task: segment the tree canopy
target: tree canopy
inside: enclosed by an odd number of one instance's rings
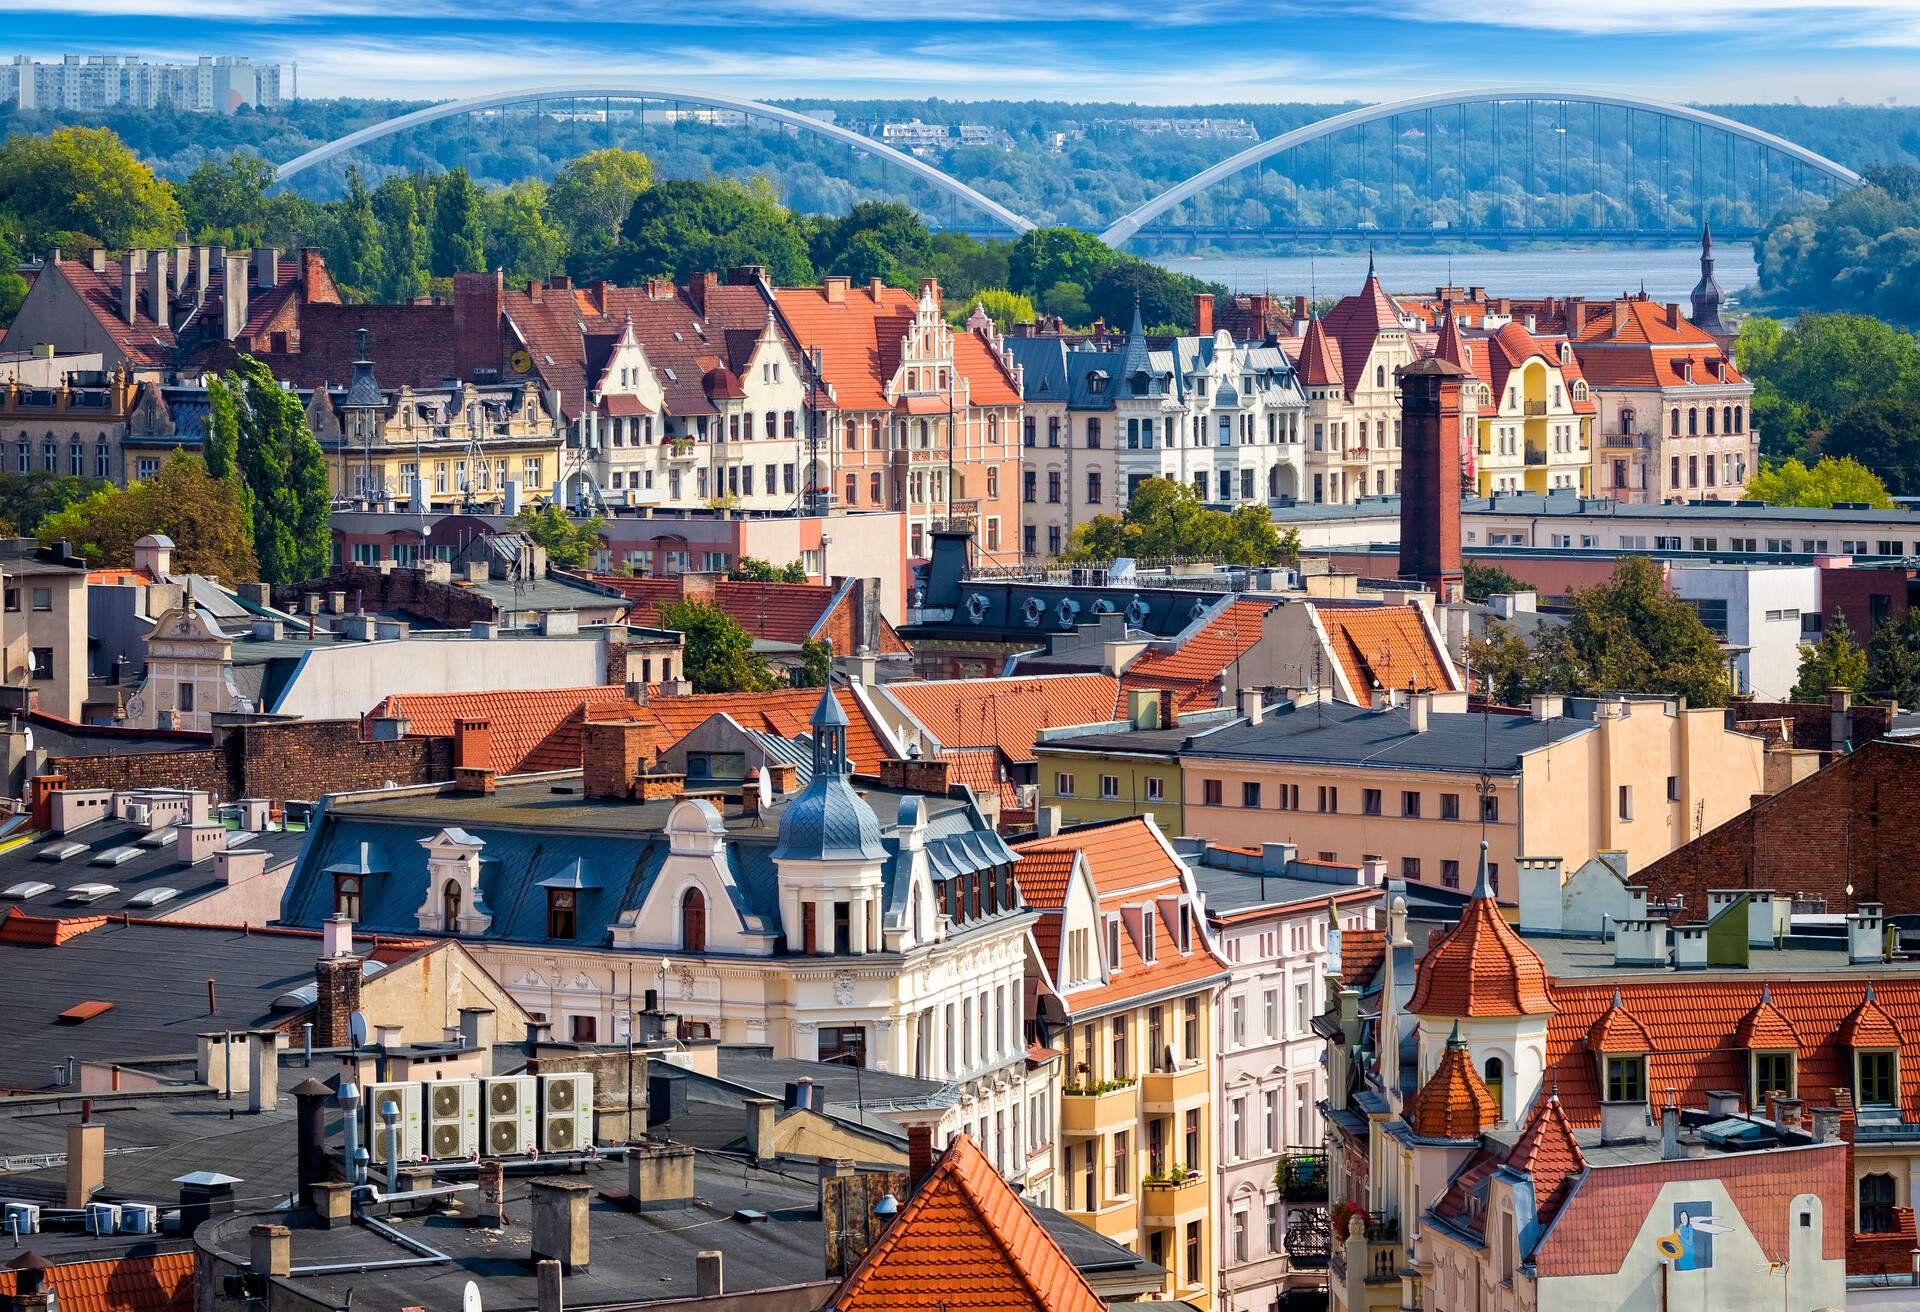
[[[753,636],[723,609],[697,598],[660,605],[658,612],[660,626],[684,634],[684,672],[695,693],[770,691],[783,686],[783,681],[752,648]]]
[[[1910,707],[1920,704],[1920,608],[1911,608],[1899,619],[1882,622],[1872,635],[1867,651],[1867,673],[1864,690],[1871,698]]]
[[[230,583],[258,579],[259,571],[243,518],[238,487],[232,480],[211,477],[199,456],[176,451],[150,483],[131,482],[125,489],[106,486],[40,521],[37,537],[44,544],[66,539],[89,563],[102,567],[131,567],[135,542],[149,533],[163,534],[174,541],[173,566],[179,572],[212,575]]]
[[[266,196],[275,179],[275,167],[252,151],[237,150],[224,158],[209,158],[196,167],[177,192],[186,217],[186,229],[195,242],[247,247],[260,242],[267,209]]]
[[[515,531],[523,534],[546,551],[550,565],[565,568],[583,569],[590,567],[598,550],[606,521],[601,517],[595,516],[577,523],[557,506],[550,504],[540,508],[523,508],[513,521]]]
[[[1265,506],[1247,504],[1228,512],[1206,507],[1192,487],[1175,479],[1151,478],[1139,485],[1121,515],[1099,515],[1073,529],[1063,559],[1085,562],[1106,562],[1122,556],[1138,559],[1205,559],[1241,566],[1281,564],[1298,557],[1299,541],[1296,530],[1277,531]]]
[[[0,146],[0,207],[19,227],[21,245],[36,255],[57,246],[72,250],[96,245],[117,248],[171,244],[186,218],[173,190],[108,129],[65,126],[45,136],[9,135]]]
[[[1862,504],[1875,509],[1889,509],[1894,505],[1884,482],[1853,458],[1821,457],[1811,468],[1795,457],[1775,465],[1766,465],[1750,479],[1745,495],[1750,499],[1762,501],[1770,505],[1827,508],[1844,503]]]
[[[250,516],[253,549],[261,579],[274,584],[294,583],[326,573],[331,553],[329,522],[331,499],[325,456],[313,435],[298,396],[280,385],[265,364],[243,353],[236,370],[219,380],[220,386],[210,390],[208,464],[225,481],[236,471],[245,488],[236,494],[243,518]]]
[[[1828,688],[1837,686],[1862,691],[1868,686],[1868,655],[1857,643],[1843,616],[1837,610],[1817,643],[1802,646],[1796,681],[1789,695],[1791,701],[1807,703],[1825,701]]]
[[[761,179],[749,186],[727,181],[705,182],[674,180],[648,188],[636,198],[624,222],[620,242],[611,255],[612,277],[632,285],[658,275],[684,281],[694,273],[720,271],[746,264],[764,265],[775,284],[790,285],[814,282],[814,271],[800,226]]]
[[[1766,455],[1811,458],[1828,449],[1823,443],[1841,415],[1857,405],[1871,407],[1920,402],[1920,337],[1879,320],[1858,314],[1802,314],[1790,325],[1762,316],[1750,316],[1742,323],[1735,346],[1736,361],[1755,388],[1750,411]],[[1870,468],[1881,468],[1877,460],[1868,460]],[[1842,447],[1833,454],[1851,453]]]
[[[1543,625],[1529,644],[1509,626],[1494,620],[1484,636],[1468,642],[1468,664],[1500,703],[1513,703],[1538,692],[1596,694],[1619,692],[1683,696],[1694,706],[1724,706],[1731,692],[1727,667],[1716,640],[1692,608],[1666,591],[1660,569],[1646,557],[1630,556],[1619,560],[1607,582],[1572,593],[1569,623]]]
[[[795,560],[784,566],[777,566],[767,561],[753,557],[742,557],[726,572],[726,578],[735,581],[807,583],[807,575],[803,562]]]
[[[1472,601],[1483,601],[1491,595],[1531,591],[1532,587],[1500,567],[1469,561],[1463,566],[1465,596]]]
[[[1824,204],[1776,216],[1756,244],[1760,291],[1766,304],[1795,308],[1840,309],[1875,315],[1896,323],[1920,324],[1920,189],[1915,186],[1915,169],[1908,167],[1867,169],[1868,185],[1849,189]]]

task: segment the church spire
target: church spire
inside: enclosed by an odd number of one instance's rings
[[[1695,326],[1714,336],[1724,344],[1731,334],[1721,318],[1724,296],[1714,277],[1714,259],[1710,226],[1703,220],[1700,248],[1700,279],[1691,295],[1692,314],[1691,319]]]

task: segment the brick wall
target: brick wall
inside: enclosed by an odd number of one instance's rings
[[[222,802],[250,796],[277,801],[317,798],[325,793],[382,786],[389,780],[402,784],[440,782],[452,778],[452,739],[412,737],[386,742],[362,741],[356,720],[255,724],[226,727],[214,748],[179,752],[49,758],[46,771],[64,774],[67,788],[131,789],[161,787],[203,790]]]
[[[447,583],[429,581],[423,569],[398,567],[386,571],[363,565],[344,565],[326,577],[274,590],[275,604],[284,609],[304,612],[303,599],[308,594],[346,593],[346,605],[366,610],[398,612],[445,627],[463,628],[475,622],[498,619],[494,605],[485,596]]]
[[[1879,739],[1868,744],[1637,872],[1636,882],[1645,884],[1653,901],[1684,893],[1688,920],[1702,914],[1709,889],[1755,887],[1789,896],[1803,894],[1824,898],[1829,914],[1852,911],[1859,902],[1881,902],[1889,916],[1920,914],[1920,889],[1911,878],[1911,853],[1920,842],[1920,793],[1911,784],[1920,765],[1920,747]]]
[[[1787,741],[1791,746],[1822,751],[1834,750],[1836,745],[1831,743],[1831,708],[1825,703],[1762,702],[1749,701],[1737,703],[1732,709],[1739,721],[1787,721],[1789,726]],[[1855,702],[1849,708],[1852,724],[1852,740],[1857,746],[1871,739],[1885,736],[1891,726],[1894,707]],[[1742,726],[1741,732],[1754,732]]]

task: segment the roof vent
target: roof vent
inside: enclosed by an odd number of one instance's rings
[[[52,862],[61,862],[88,850],[85,844],[72,842],[49,845],[35,855],[38,860]]]
[[[86,883],[70,887],[64,900],[69,903],[90,904],[119,891],[116,886],[100,883]]]
[[[144,848],[156,849],[173,846],[175,839],[175,829],[171,825],[147,834],[137,840],[137,845]]]
[[[49,883],[28,880],[17,883],[0,892],[0,897],[15,900],[23,900],[38,896],[52,890],[53,886]]]
[[[131,898],[128,905],[135,908],[151,908],[173,900],[179,895],[179,890],[171,887],[155,887],[141,892]]]
[[[132,846],[122,846],[105,850],[93,857],[89,865],[97,867],[113,867],[118,866],[141,855],[140,849]]]

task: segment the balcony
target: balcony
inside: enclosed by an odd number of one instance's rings
[[[1548,403],[1543,399],[1535,400],[1531,399],[1524,402],[1524,414],[1529,418],[1546,416],[1548,412]]]
[[[1106,1134],[1132,1125],[1138,1118],[1135,1082],[1129,1079],[1121,1081],[1106,1081],[1087,1086],[1068,1086],[1062,1089],[1061,1129],[1065,1135],[1083,1137]]]
[[[677,438],[665,444],[665,453],[670,462],[686,462],[694,460],[697,455],[697,444],[693,438]]]
[[[1288,1203],[1325,1203],[1328,1197],[1327,1180],[1327,1159],[1324,1153],[1290,1155],[1283,1159],[1276,1173],[1276,1181]]]
[[[1210,1091],[1209,1072],[1204,1064],[1196,1061],[1180,1069],[1169,1071],[1151,1071],[1142,1076],[1142,1088],[1145,1110],[1154,1113],[1166,1113],[1184,1109],[1205,1100]]]
[[[1163,1176],[1149,1175],[1143,1183],[1147,1224],[1151,1226],[1173,1227],[1204,1216],[1210,1198],[1205,1177],[1198,1172],[1176,1164]]]
[[[1547,462],[1547,452],[1542,448],[1537,448],[1530,446],[1525,449],[1524,462],[1526,466],[1544,466]]]

